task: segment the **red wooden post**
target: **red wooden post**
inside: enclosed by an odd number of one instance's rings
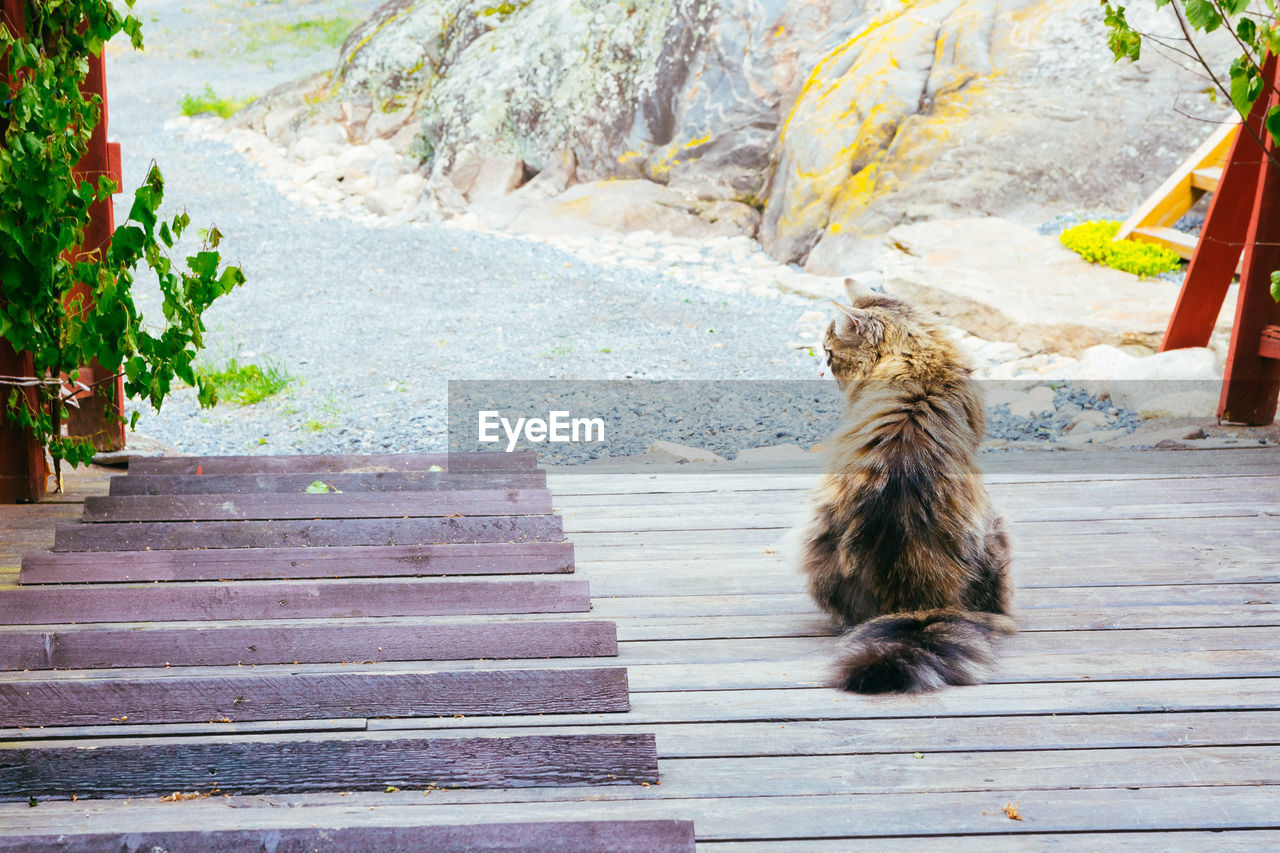
[[[1264,128],[1264,117],[1275,98],[1275,86],[1280,85],[1276,57],[1269,56],[1263,67],[1263,76],[1273,84],[1272,94],[1258,99],[1232,147],[1160,350],[1207,345],[1242,253],[1240,290],[1218,413],[1220,419],[1236,423],[1267,424],[1274,420],[1280,385],[1280,314],[1270,295],[1270,271],[1280,269],[1280,171],[1271,159],[1279,154]],[[1258,137],[1266,138],[1266,152],[1258,149]]]
[[[111,398],[102,392],[78,395],[79,407],[68,407],[68,434],[88,438],[100,452],[118,450],[125,446],[123,378],[101,368],[96,362],[80,368],[80,380],[88,385],[100,382],[110,382],[115,392]],[[95,94],[101,97],[101,115],[91,137],[85,154],[75,169],[76,177],[96,185],[98,178],[104,175],[114,180],[118,191],[121,186],[119,145],[107,142],[108,115],[103,54],[89,57],[89,71],[80,89],[87,97]],[[76,253],[81,256],[97,253],[108,248],[114,228],[113,206],[109,198],[91,205],[89,222],[85,229],[83,242]],[[86,286],[77,286],[72,292],[70,299],[91,299],[91,294]]]
[[[1275,418],[1280,391],[1280,353],[1268,344],[1280,334],[1280,305],[1270,296],[1270,273],[1280,269],[1280,168],[1275,160],[1280,154],[1274,140],[1266,133],[1265,154],[1262,158],[1245,244],[1236,314],[1219,407],[1219,416],[1224,421],[1256,425],[1270,424]],[[1277,82],[1274,56],[1270,61],[1270,79],[1274,86]],[[1280,92],[1273,91],[1269,98],[1259,98],[1275,105],[1280,99]]]
[[[29,432],[5,421],[4,407],[12,386],[0,385],[0,503],[40,500],[45,494],[49,472],[43,446],[35,440]],[[7,340],[0,338],[0,376],[15,377],[31,377],[35,371],[31,354],[15,352]],[[24,0],[3,0],[3,20],[0,25],[8,27],[11,32],[22,35],[25,31],[25,15]],[[22,392],[28,405],[34,409],[38,404],[37,389],[28,388]]]

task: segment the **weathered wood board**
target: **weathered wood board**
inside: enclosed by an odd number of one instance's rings
[[[616,627],[612,622],[588,621],[488,622],[454,623],[432,621],[413,624],[406,623],[347,625],[317,624],[243,627],[227,625],[172,628],[158,627],[79,628],[42,631],[0,630],[0,670],[32,670],[187,666],[231,666],[252,664],[458,660],[492,658],[508,659],[616,656],[618,649]]]
[[[148,550],[115,552],[110,560],[95,552],[43,552],[23,556],[20,583],[109,583],[116,582],[257,579],[561,573],[574,571],[574,549],[569,541],[552,542],[522,542],[450,543],[427,545],[228,549]]]
[[[458,542],[519,542],[564,540],[560,517],[553,515],[496,516],[492,517],[339,519],[315,521],[268,521],[94,523],[60,525],[56,528],[54,551],[100,551],[156,549],[320,547],[362,545],[415,545]]]
[[[316,850],[343,851],[347,853],[385,853],[389,851],[431,851],[464,850],[473,853],[510,853],[513,849],[554,850],[558,853],[597,853],[604,850],[640,849],[652,853],[694,853],[694,828],[691,821],[666,820],[656,821],[538,821],[520,823],[351,827],[334,829],[307,827],[264,830],[172,830],[147,833],[63,834],[44,836],[0,836],[0,852],[53,849],[69,853],[97,853],[106,849],[123,853],[153,853],[158,849],[180,853],[239,853],[264,846],[276,853],[312,853]]]
[[[342,493],[528,488],[546,488],[546,472],[540,469],[513,469],[507,470],[450,472],[412,471],[396,471],[369,473],[327,473],[323,475],[275,473],[255,474],[154,475],[134,474],[110,478],[110,496],[137,495],[303,493],[318,480]]]
[[[137,677],[109,678],[80,677],[0,681],[0,723],[9,726],[41,726],[127,724],[212,721],[293,720],[386,716],[590,713],[622,712],[629,708],[626,669],[620,668],[557,670],[544,669],[455,672],[335,672],[259,675],[246,667],[231,674],[215,672],[188,678]]]
[[[631,734],[519,735],[508,737],[449,737],[386,739],[304,739],[208,744],[188,741],[122,745],[23,747],[6,750],[0,768],[0,801],[25,801],[30,797],[89,798],[152,796],[191,791],[213,791],[230,795],[289,794],[322,791],[382,791],[388,788],[520,787],[653,784],[659,780],[654,736],[635,732]]]
[[[93,622],[129,622],[245,619],[314,618],[585,612],[591,608],[587,580],[464,580],[427,578],[374,580],[360,579],[279,581],[184,584],[41,586],[0,589],[0,624],[15,625]]]
[[[428,517],[546,515],[552,510],[550,493],[542,489],[506,489],[502,490],[476,490],[302,494],[194,495],[143,495],[86,497],[83,522],[211,521],[244,520],[419,518]]]
[[[129,465],[129,475],[181,474],[190,475],[254,474],[261,473],[373,473],[403,471],[429,471],[436,466],[448,472],[529,469],[536,468],[536,454],[530,451],[515,451],[507,453],[354,454],[271,456],[181,456],[135,459]]]

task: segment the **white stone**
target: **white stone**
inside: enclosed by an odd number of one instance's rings
[[[374,149],[372,145],[357,145],[348,147],[339,154],[336,160],[336,168],[340,170],[357,170],[367,173],[372,165],[380,156],[378,151]]]
[[[1030,389],[1009,403],[1010,414],[1026,417],[1032,417],[1042,413],[1054,411],[1054,402],[1055,392],[1051,387],[1044,385],[1038,385]]]
[[[412,199],[405,195],[392,190],[374,190],[365,197],[365,205],[372,213],[383,216],[392,216],[402,211],[410,205]]]
[[[325,122],[306,126],[300,131],[299,135],[313,138],[330,145],[345,145],[349,141],[345,129],[339,124],[332,122]]]
[[[425,179],[421,175],[413,172],[401,175],[394,180],[393,189],[407,195],[416,197],[421,191],[425,183]]]
[[[1106,394],[1119,406],[1135,410],[1147,417],[1209,417],[1216,413],[1221,389],[1222,367],[1216,354],[1210,348],[1189,348],[1164,352],[1142,358],[1136,358],[1117,350],[1103,351],[1095,349],[1085,353],[1082,365],[1087,364],[1095,377],[1101,371],[1100,364],[1108,365],[1105,379],[1085,384],[1089,391],[1100,396]]]
[[[314,137],[302,136],[294,140],[288,148],[289,156],[296,160],[304,162],[312,161],[321,156],[330,154],[334,147]]]

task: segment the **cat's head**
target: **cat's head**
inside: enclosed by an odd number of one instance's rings
[[[851,382],[869,377],[877,365],[886,357],[917,349],[920,342],[933,338],[937,327],[932,317],[899,300],[878,293],[858,292],[850,279],[845,282],[850,305],[835,303],[838,313],[825,334],[823,344],[828,366],[841,389]]]

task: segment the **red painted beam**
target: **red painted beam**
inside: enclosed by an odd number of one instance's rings
[[[1207,346],[1244,249],[1244,236],[1249,226],[1261,163],[1256,139],[1263,134],[1263,124],[1267,108],[1267,98],[1259,98],[1247,119],[1247,126],[1238,131],[1217,189],[1212,196],[1207,216],[1178,299],[1160,347],[1161,352],[1173,349]],[[1275,61],[1273,56],[1264,68],[1264,74],[1274,79]]]
[[[1259,174],[1246,236],[1235,322],[1225,370],[1218,417],[1227,422],[1266,426],[1274,421],[1280,392],[1280,360],[1262,356],[1261,349],[1269,349],[1263,330],[1280,325],[1280,305],[1270,295],[1270,275],[1280,268],[1280,168],[1277,164],[1280,151],[1268,134],[1265,141],[1265,156],[1260,158]],[[1276,105],[1280,95],[1274,88],[1278,82],[1275,57],[1270,57],[1265,68],[1273,87],[1270,97],[1260,99]]]
[[[110,398],[102,389],[92,395],[85,394],[78,397],[79,407],[68,408],[68,431],[70,435],[89,438],[99,451],[121,450],[125,445],[123,377],[115,376],[95,363],[80,367],[80,381],[88,385],[103,383],[113,392]],[[89,70],[80,91],[87,97],[98,95],[101,99],[101,115],[91,137],[85,154],[75,168],[76,177],[96,184],[100,176],[109,177],[116,185],[118,191],[121,185],[119,145],[107,143],[108,117],[104,55],[89,56]],[[90,211],[90,220],[85,229],[83,241],[77,252],[78,257],[97,253],[107,248],[115,226],[112,203],[109,198],[92,204]],[[91,294],[86,287],[76,286],[69,299],[91,299]]]

